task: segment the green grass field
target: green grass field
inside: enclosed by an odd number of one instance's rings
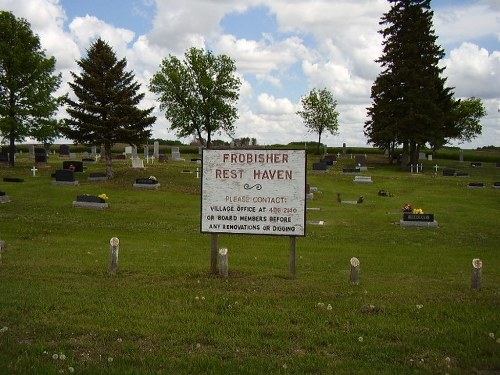
[[[310,166],[317,156],[309,156],[308,183],[321,191],[307,205],[321,210],[307,212],[307,220],[325,222],[325,226],[307,225],[307,237],[297,239],[297,279],[289,279],[289,241],[288,237],[219,235],[219,247],[229,248],[229,278],[210,275],[210,235],[200,233],[200,181],[195,174],[181,174],[184,169],[196,170],[196,165],[187,162],[147,165],[146,171],[132,170],[125,162],[114,162],[116,179],[103,182],[87,182],[88,172],[105,170],[103,164],[89,165],[86,172],[78,175],[80,186],[52,186],[50,175],[63,164],[56,156],[32,178],[30,160],[19,158],[15,168],[0,168],[1,177],[24,177],[24,183],[0,182],[0,191],[5,191],[13,201],[0,205],[0,239],[6,242],[0,267],[0,374],[150,374],[500,374],[500,191],[491,187],[500,177],[500,170],[493,161],[478,169],[451,159],[424,162],[424,173],[417,175],[399,171],[378,155],[368,155],[373,184],[353,184],[353,176],[341,174],[342,167],[351,167],[354,161],[346,158],[326,174],[311,173]],[[414,228],[398,226],[402,206],[407,203],[435,214],[439,228]],[[98,210],[71,207],[77,194],[108,194],[110,209]],[[108,275],[110,237],[120,238],[119,268],[116,276]],[[135,178],[155,175],[162,185],[158,191],[145,191],[132,188]],[[471,291],[472,258],[483,259],[482,291]],[[467,178],[435,176],[432,166],[436,164],[471,173]],[[349,285],[350,258],[356,256],[361,262],[360,285]],[[338,204],[337,192],[346,200],[366,196],[363,205]],[[485,182],[485,189],[467,189],[468,182]],[[377,193],[382,188],[395,196],[381,198]]]

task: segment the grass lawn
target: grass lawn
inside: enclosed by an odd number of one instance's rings
[[[327,173],[312,173],[311,166],[319,157],[308,157],[308,183],[320,190],[307,205],[321,210],[307,212],[308,221],[324,221],[325,225],[307,225],[307,236],[297,239],[297,279],[289,279],[289,241],[287,237],[220,235],[218,246],[229,248],[229,278],[210,275],[210,235],[200,233],[200,181],[195,174],[182,174],[183,169],[197,170],[192,163],[147,164],[144,171],[129,169],[129,162],[114,161],[115,180],[101,182],[87,182],[89,172],[104,171],[104,164],[89,164],[86,173],[78,174],[79,186],[52,186],[50,174],[63,165],[57,156],[52,156],[47,167],[40,167],[35,178],[30,171],[32,164],[25,155],[19,158],[15,168],[0,168],[1,177],[24,177],[24,183],[0,182],[0,191],[5,191],[13,201],[0,205],[0,239],[6,242],[0,266],[0,374],[99,374],[336,374],[500,374],[500,190],[491,188],[500,178],[500,170],[493,161],[472,169],[469,162],[438,160],[424,162],[424,174],[401,172],[377,155],[368,155],[370,169],[362,174],[372,176],[373,184],[354,184],[352,175],[342,174],[342,167],[353,167],[353,159],[343,159]],[[407,203],[435,215],[439,228],[400,227],[401,209]],[[71,207],[78,194],[108,194],[110,209],[98,210]],[[110,237],[120,238],[119,268],[116,276],[108,275]],[[482,291],[471,291],[472,259],[479,258],[483,261]],[[162,186],[156,191],[133,189],[135,178],[156,175]],[[360,285],[349,285],[350,259],[355,256],[361,261]],[[469,172],[470,177],[445,177],[434,173],[433,165]],[[337,203],[337,192],[349,201],[364,195],[364,204],[350,205]],[[468,189],[468,182],[485,182],[485,189]],[[381,188],[391,193],[392,197],[377,196]]]

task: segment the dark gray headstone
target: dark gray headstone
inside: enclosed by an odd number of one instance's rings
[[[434,214],[419,214],[407,213],[403,213],[403,220],[406,221],[410,221],[429,222],[433,222],[434,220]]]
[[[442,171],[442,175],[445,176],[455,176],[455,170],[453,169],[445,169]]]
[[[67,145],[60,145],[59,150],[59,154],[62,156],[69,156],[70,152],[70,147]]]
[[[83,195],[78,195],[77,198],[77,202],[100,203],[105,203],[105,201],[104,199],[94,195],[85,194]]]
[[[313,163],[313,171],[326,171],[327,169],[327,164],[322,162],[318,162],[320,163]]]
[[[58,182],[74,182],[75,180],[75,172],[71,170],[67,169],[63,169],[59,170],[55,170],[55,180]]]

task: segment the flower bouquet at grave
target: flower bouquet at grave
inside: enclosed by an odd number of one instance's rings
[[[106,201],[110,198],[104,193],[103,193],[99,195],[98,196],[98,197]]]
[[[154,176],[149,176],[149,180],[156,181],[158,181],[156,177]]]
[[[424,211],[420,208],[414,208],[412,211],[413,214],[424,214]]]
[[[380,196],[393,197],[393,194],[382,189],[378,191],[378,195]]]
[[[411,212],[409,213],[413,212],[413,208],[411,204],[405,204],[402,209],[403,212]]]

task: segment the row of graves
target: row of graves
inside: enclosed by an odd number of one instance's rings
[[[442,176],[445,177],[467,178],[471,175],[466,171],[462,171],[450,168],[442,168]],[[482,189],[486,187],[486,184],[482,182],[469,182],[467,187],[471,189]],[[470,162],[470,168],[475,169],[479,168],[483,168],[483,162]],[[500,182],[498,181],[493,183],[492,187],[495,189],[500,189]],[[438,172],[439,166],[436,163],[435,168],[435,176]],[[496,168],[500,168],[500,163],[496,163]]]

